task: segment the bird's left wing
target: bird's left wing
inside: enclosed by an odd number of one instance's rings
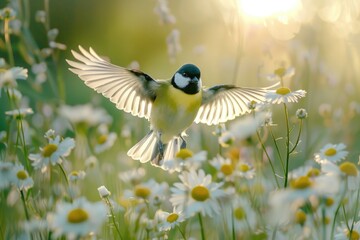
[[[88,52],[79,45],[80,53],[72,51],[73,56],[78,60],[78,62],[67,60],[68,64],[73,67],[69,69],[69,70],[78,75],[84,82],[88,86],[104,96],[110,99],[111,102],[115,103],[117,108],[130,113],[135,116],[142,117],[149,119],[153,102],[156,97],[156,90],[161,84],[146,74],[136,70],[131,70],[121,67],[112,64],[97,55],[91,47]]]
[[[209,125],[214,125],[228,121],[233,119],[238,116],[246,113],[250,111],[248,104],[253,101],[257,102],[261,102],[265,100],[264,96],[269,88],[270,88],[279,84],[276,84],[268,88],[252,88],[238,87],[231,85],[219,85],[203,90],[202,104],[199,110],[195,119],[195,123],[203,123]]]

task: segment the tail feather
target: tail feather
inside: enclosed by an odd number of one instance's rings
[[[154,151],[157,151],[157,141],[156,134],[152,131],[150,131],[146,136],[130,149],[126,154],[136,160],[140,160],[140,162],[144,163],[150,161],[152,157]]]
[[[181,137],[174,137],[171,141],[164,145],[164,150],[163,157],[160,153],[158,144],[158,140],[155,131],[150,131],[146,136],[130,149],[126,154],[131,157],[135,160],[140,160],[140,162],[145,163],[151,160],[151,164],[155,166],[161,166],[164,161],[174,158],[181,147],[184,141]]]

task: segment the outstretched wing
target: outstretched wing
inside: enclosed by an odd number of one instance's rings
[[[231,120],[240,115],[241,115],[251,111],[248,107],[248,104],[253,101],[257,102],[261,102],[265,100],[264,96],[269,88],[276,86],[278,83],[268,88],[258,88],[260,89],[250,88],[238,87],[231,85],[219,85],[203,90],[203,95],[202,104],[195,119],[195,123],[203,123],[209,125],[214,125],[225,122]]]
[[[135,116],[142,117],[149,119],[153,102],[156,97],[156,89],[161,85],[148,75],[136,70],[131,70],[111,64],[97,55],[91,47],[88,52],[80,46],[79,47],[80,53],[72,50],[73,55],[78,62],[67,60],[68,64],[72,67],[68,69],[80,77],[80,79],[88,86],[104,96],[110,99],[111,102],[115,103],[117,108],[130,113]]]

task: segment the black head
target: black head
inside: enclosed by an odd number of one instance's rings
[[[201,86],[200,71],[198,67],[192,64],[185,64],[176,72],[171,81],[172,85],[176,88],[179,89],[188,94],[195,94],[199,92],[201,88]]]

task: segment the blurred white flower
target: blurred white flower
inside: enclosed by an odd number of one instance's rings
[[[179,30],[175,29],[171,31],[171,32],[167,37],[166,39],[168,51],[168,54],[171,61],[175,61],[178,54],[181,52],[182,48],[180,42],[180,34]]]
[[[85,178],[86,174],[84,171],[80,170],[81,171],[72,171],[68,176],[69,181],[72,182],[78,182],[76,181],[81,180]]]
[[[190,150],[186,148],[185,149],[181,149],[176,153],[175,158],[171,159],[165,159],[161,167],[163,169],[169,172],[170,173],[176,172],[180,172],[184,170],[197,170],[201,165],[207,158],[207,152],[205,151],[201,151],[195,154]]]
[[[28,75],[28,73],[27,69],[20,67],[14,67],[12,68],[4,71],[0,71],[0,89],[4,87],[8,87],[13,88],[17,86],[17,84],[16,80],[23,80],[27,79]]]
[[[19,118],[24,118],[25,116],[33,114],[33,110],[30,108],[22,108],[13,110],[9,111],[6,111],[5,114],[9,116],[11,116],[18,119]]]
[[[224,131],[218,139],[218,142],[221,147],[225,148],[230,147],[233,143],[235,139],[234,135],[229,131],[225,131],[225,133]]]
[[[111,148],[115,142],[117,138],[117,136],[115,132],[110,132],[109,134],[108,128],[106,124],[102,124],[98,127],[97,131],[99,135],[98,135],[95,147],[94,148],[95,153],[100,153]]]
[[[231,160],[227,158],[223,158],[221,155],[217,155],[216,157],[209,162],[217,171],[217,177],[226,181],[234,181],[235,173],[235,168]]]
[[[298,99],[305,97],[306,93],[306,91],[302,90],[291,91],[290,89],[285,87],[282,87],[275,90],[268,90],[268,91],[265,96],[266,101],[273,104],[289,103],[298,102]]]
[[[169,188],[168,184],[165,182],[158,183],[153,179],[151,179],[144,183],[139,183],[138,185],[134,186],[133,190],[125,190],[124,193],[124,197],[128,199],[133,198],[137,198],[138,200],[145,201],[154,206],[158,206],[164,201],[168,198],[166,193],[168,192],[168,188]]]
[[[235,176],[236,176],[247,179],[252,179],[255,175],[255,168],[250,164],[244,161],[239,161],[236,165],[236,169],[235,167],[234,172]]]
[[[170,201],[176,209],[176,210],[184,213],[186,217],[190,217],[197,213],[211,217],[220,213],[221,208],[219,202],[222,198],[226,196],[226,193],[220,189],[223,183],[213,183],[211,175],[205,175],[205,172],[201,169],[197,172],[191,169],[190,172],[184,171],[179,176],[181,183],[174,183],[174,187],[171,188],[172,195],[171,196]]]
[[[29,159],[34,162],[32,162],[32,166],[36,169],[40,169],[45,172],[50,163],[52,165],[61,164],[62,162],[62,158],[68,156],[73,148],[75,147],[75,143],[74,139],[70,138],[61,139],[61,137],[57,135],[54,139],[50,138],[48,138],[48,144],[41,148],[40,146],[40,149],[41,153],[34,154],[30,154]]]
[[[140,183],[143,179],[146,173],[145,169],[140,167],[138,168],[122,172],[121,171],[118,175],[120,179],[121,180],[125,183],[129,183],[133,185],[136,185]]]
[[[272,81],[276,81],[277,82],[281,80],[287,80],[294,76],[295,74],[295,69],[294,67],[290,67],[286,69],[282,67],[281,67],[273,71],[275,72],[271,74],[269,74],[266,76],[268,80]]]
[[[348,154],[348,151],[345,151],[346,145],[342,143],[338,144],[329,144],[331,143],[327,144],[322,148],[321,147],[320,152],[315,154],[314,158],[316,162],[321,163],[326,160],[329,161],[330,161],[335,163],[340,161],[341,160],[345,159]]]
[[[334,240],[356,240],[360,239],[360,221],[354,223],[350,221],[348,224],[342,224],[342,226],[337,229],[337,231],[334,236]],[[352,228],[351,233],[349,230],[348,226],[352,226]]]
[[[321,162],[321,171],[327,174],[332,174],[341,177],[346,177],[347,179],[346,183],[348,184],[343,187],[351,190],[356,190],[359,188],[360,180],[359,172],[356,165],[355,164],[351,162],[345,161],[338,165],[330,161],[326,160],[325,160]]]
[[[36,77],[35,76],[35,81],[37,84],[41,84],[45,82],[47,79],[47,66],[45,62],[40,62],[42,63],[34,64],[33,64],[31,68],[33,73],[34,73]]]
[[[31,188],[32,188],[34,183],[32,178],[30,177],[28,173],[24,168],[24,166],[20,165],[15,165],[12,170],[13,174],[13,176],[12,183],[20,190],[27,190]]]
[[[229,127],[229,132],[231,132],[234,137],[238,140],[243,140],[255,134],[259,127],[261,127],[270,116],[271,118],[271,112],[258,112],[253,116],[245,116],[238,119],[231,123]]]
[[[183,212],[178,211],[175,209],[174,208],[172,212],[168,212],[160,210],[157,211],[155,215],[155,218],[158,223],[158,226],[157,226],[160,231],[168,231],[174,228],[180,224],[181,222],[185,221],[185,216],[181,213]]]
[[[10,185],[12,181],[13,176],[13,172],[14,164],[10,162],[8,162],[0,161],[0,190],[4,189],[10,186]]]
[[[108,124],[112,122],[112,120],[111,116],[107,114],[105,110],[101,108],[95,108],[91,105],[90,104],[87,104],[83,105],[78,105],[74,106],[62,105],[59,110],[59,113],[66,118],[72,123],[76,125],[76,124],[80,124],[83,123],[87,124],[90,126],[94,126],[103,123]]]
[[[176,22],[176,18],[172,15],[168,6],[168,0],[158,0],[155,9],[154,8],[155,13],[159,15],[161,23],[164,24],[173,24]]]
[[[99,187],[97,188],[99,189],[97,189],[101,198],[106,198],[111,195],[111,192],[103,185]]]
[[[52,214],[48,214],[47,219],[49,223],[50,228],[53,232],[55,238],[62,236],[65,236],[69,239],[78,239],[93,233],[97,233],[102,225],[105,221],[107,217],[107,210],[105,206],[102,202],[92,203],[88,202],[85,198],[78,198],[73,203],[63,202],[59,202],[56,207],[56,212]]]

